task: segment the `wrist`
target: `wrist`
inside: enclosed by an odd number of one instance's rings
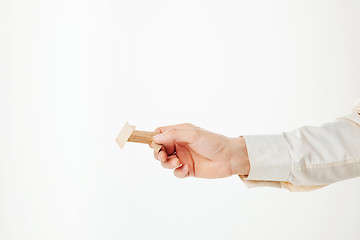
[[[250,171],[250,164],[247,150],[246,143],[243,137],[237,137],[235,138],[231,138],[230,142],[231,154],[230,160],[232,172],[232,175],[248,175]]]

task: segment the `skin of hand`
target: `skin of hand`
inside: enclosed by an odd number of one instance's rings
[[[158,134],[153,137],[153,141],[164,146],[159,153],[154,152],[154,156],[157,160],[161,161],[161,165],[165,168],[174,169],[174,175],[181,178],[190,176],[202,178],[221,178],[233,175],[248,175],[250,168],[245,140],[241,137],[231,138],[218,134],[210,132],[194,125],[187,123],[183,124],[160,127],[155,130]]]

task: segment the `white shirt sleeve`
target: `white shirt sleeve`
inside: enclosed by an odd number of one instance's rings
[[[264,186],[268,186],[288,189],[290,191],[307,191],[317,189],[335,182],[360,176],[360,99],[353,105],[353,113],[339,118],[333,122],[327,123],[319,127],[304,126],[291,132],[285,132],[279,135],[265,135],[243,136],[246,142],[251,169],[248,176],[239,176],[248,188]]]

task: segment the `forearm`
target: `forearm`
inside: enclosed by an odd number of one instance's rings
[[[256,184],[256,181],[261,181],[263,186],[265,181],[274,186],[283,187],[292,184],[298,186],[313,186],[326,185],[338,181],[360,176],[360,119],[359,115],[354,113],[334,122],[328,123],[320,127],[302,127],[294,131],[277,135],[244,136],[246,144],[250,166],[249,176],[242,177],[243,180],[253,186]]]
[[[249,173],[239,171],[240,177],[249,188],[263,186],[267,186],[285,188],[291,191],[304,191],[313,190],[335,182],[360,176],[360,98],[353,104],[352,113],[337,119],[336,121],[325,124],[320,127],[301,127],[291,132],[287,132],[277,135],[271,135],[245,136],[241,137],[242,141],[242,145],[239,149],[247,148],[240,151],[246,153],[246,156],[242,155],[244,162],[249,162]]]
[[[325,185],[344,180],[360,176],[360,125],[345,119],[341,119],[335,122],[325,124],[321,127],[304,127],[289,133],[283,133],[287,143],[292,162],[292,170],[287,181],[298,185],[306,186],[311,185]]]

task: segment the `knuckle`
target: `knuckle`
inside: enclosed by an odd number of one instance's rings
[[[166,165],[166,163],[165,162],[161,162],[161,166],[165,168],[167,168]]]
[[[175,169],[174,174],[174,176],[178,178],[181,178],[181,175],[180,177],[176,170]]]
[[[162,161],[161,163],[162,167],[166,168],[167,169],[172,169],[172,168],[167,160],[166,161]]]
[[[172,128],[168,130],[165,134],[174,135],[178,133],[179,129],[177,128]]]

